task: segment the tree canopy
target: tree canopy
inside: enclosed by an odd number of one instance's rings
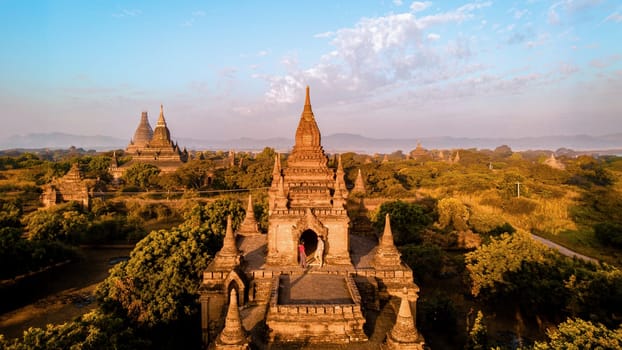
[[[106,310],[116,310],[127,317],[138,325],[151,326],[180,320],[196,312],[198,299],[197,291],[202,273],[210,262],[213,254],[220,249],[225,228],[227,215],[232,214],[237,219],[243,211],[239,202],[227,199],[215,201],[204,206],[196,206],[190,211],[185,222],[179,226],[170,230],[160,230],[152,232],[139,242],[131,253],[129,261],[118,264],[111,270],[110,275],[100,286],[97,293],[100,300]]]
[[[595,349],[612,350],[622,348],[622,324],[616,330],[611,330],[600,323],[594,323],[577,318],[572,319],[570,318],[558,325],[556,329],[548,330],[547,335],[549,339],[545,342],[537,342],[533,345],[535,350],[555,350],[578,349]]]
[[[374,227],[378,232],[382,232],[385,224],[385,217],[387,213],[390,215],[391,226],[394,238],[396,244],[401,245],[411,243],[416,243],[420,242],[420,236],[421,230],[430,225],[433,221],[433,214],[432,210],[422,205],[396,200],[398,201],[386,202],[381,205],[375,216]]]

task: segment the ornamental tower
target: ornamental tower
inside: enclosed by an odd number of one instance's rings
[[[325,260],[327,265],[350,265],[348,228],[349,220],[344,205],[347,194],[343,180],[343,168],[338,169],[338,174],[327,166],[328,159],[321,145],[321,135],[312,110],[309,91],[307,86],[304,106],[295,135],[295,143],[287,161],[287,167],[281,169],[280,156],[275,157],[272,186],[269,192],[270,198],[270,207],[267,263],[274,265],[297,265],[297,247],[299,242],[303,241],[308,256],[314,253],[317,246],[318,236],[326,242]]]

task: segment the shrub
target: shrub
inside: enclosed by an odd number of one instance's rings
[[[612,245],[618,247],[622,247],[622,225],[617,223],[610,222],[598,223],[600,224],[595,225],[594,230],[596,238],[605,244]]]
[[[486,233],[492,236],[498,236],[504,233],[514,234],[512,233],[516,232],[516,230],[513,226],[506,222],[502,225],[495,227]]]

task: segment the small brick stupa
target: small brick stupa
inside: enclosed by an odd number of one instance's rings
[[[388,350],[423,350],[425,343],[416,328],[414,318],[411,310],[410,303],[407,298],[407,293],[405,290],[403,297],[402,295],[398,313],[395,324],[391,330],[387,335],[383,349]]]
[[[249,344],[248,339],[242,325],[239,312],[237,298],[237,293],[235,289],[231,289],[228,308],[224,328],[216,340],[214,348],[216,350],[245,350],[249,349]]]
[[[257,221],[256,220],[254,212],[252,200],[252,196],[249,194],[247,207],[244,220],[238,229],[236,234],[243,235],[251,235],[260,234]]]

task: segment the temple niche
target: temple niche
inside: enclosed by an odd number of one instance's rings
[[[137,162],[151,164],[156,166],[164,173],[173,172],[180,166],[188,160],[188,153],[185,149],[181,150],[177,143],[174,143],[171,139],[170,131],[164,117],[163,107],[161,104],[159,117],[155,129],[152,129],[148,119],[148,112],[142,112],[139,124],[125,151],[126,155],[131,155],[132,159],[128,162],[120,166],[116,166],[116,156],[113,161],[114,165],[110,170],[114,178],[119,178],[123,175],[124,171]]]
[[[362,236],[351,232],[352,223],[345,208],[349,197],[354,205],[362,204],[365,191],[362,176],[356,190],[357,195],[351,197],[344,180],[344,169],[338,156],[336,169],[328,168],[328,159],[321,145],[321,135],[311,107],[308,87],[305,101],[296,132],[294,145],[284,167],[281,154],[275,157],[272,183],[269,189],[268,233],[258,232],[250,195],[245,221],[235,234],[229,221],[222,248],[204,272],[200,292],[203,343],[205,347],[223,347],[223,334],[230,334],[232,327],[222,322],[234,313],[232,302],[245,309],[238,314],[245,329],[235,334],[251,333],[250,347],[276,349],[306,344],[305,348],[321,349],[327,344],[338,344],[345,349],[358,349],[362,343],[367,343],[374,330],[363,330],[368,320],[389,307],[397,324],[383,331],[388,334],[384,343],[372,343],[380,347],[399,348],[400,344],[415,349],[422,349],[425,341],[416,329],[414,317],[419,288],[414,284],[412,270],[402,262],[400,254],[394,244],[389,217],[382,235]],[[241,336],[236,336],[235,346],[246,346]],[[306,258],[301,262],[301,250]]]

